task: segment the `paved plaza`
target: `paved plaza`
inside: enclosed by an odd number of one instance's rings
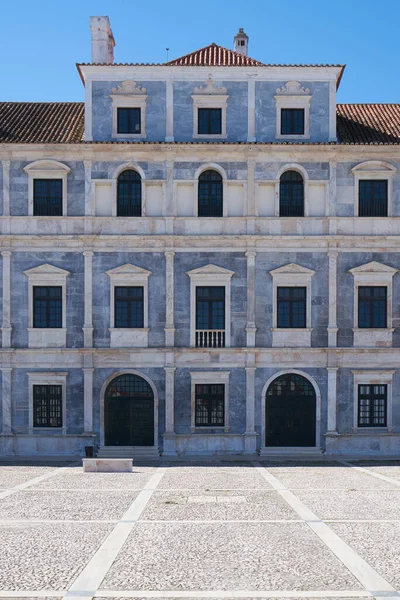
[[[134,465],[133,473],[83,473],[80,465],[72,464],[0,463],[0,598],[191,598],[195,599],[246,598],[320,598],[400,598],[400,463],[355,462],[303,463],[284,462],[246,463],[233,462]]]

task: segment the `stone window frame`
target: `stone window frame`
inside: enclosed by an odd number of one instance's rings
[[[272,347],[311,347],[312,319],[312,277],[317,273],[313,270],[294,263],[290,263],[269,272],[273,280],[273,291],[272,308],[273,326],[271,327],[272,335]],[[277,287],[306,287],[306,328],[278,328],[277,323],[278,316],[277,305]]]
[[[23,272],[28,278],[28,348],[66,347],[67,323],[67,278],[71,273],[66,270],[46,263]],[[62,328],[35,328],[33,325],[34,320],[33,301],[33,288],[37,286],[60,286],[62,289]]]
[[[112,139],[130,139],[143,140],[147,138],[146,127],[146,112],[147,100],[146,89],[141,87],[134,80],[124,80],[121,85],[111,89],[113,93],[109,95],[112,101]],[[141,131],[139,134],[131,133],[118,133],[118,117],[117,119],[118,108],[140,108],[141,122]]]
[[[364,432],[370,433],[373,432],[384,432],[391,433],[393,429],[393,380],[393,376],[396,372],[396,369],[392,370],[376,369],[358,369],[350,371],[353,375],[353,432],[362,434]],[[358,385],[367,385],[387,385],[387,425],[383,427],[358,427]]]
[[[392,325],[393,311],[393,277],[399,270],[375,261],[373,261],[348,270],[348,272],[354,276],[354,296],[353,301],[354,313],[354,325],[353,329],[354,337],[353,343],[354,347],[392,347],[392,334],[394,330]],[[363,286],[374,287],[387,287],[387,328],[358,328],[358,288]]]
[[[310,139],[310,102],[312,98],[309,88],[302,87],[300,82],[296,81],[289,81],[280,87],[276,88],[275,102],[276,106],[276,129],[275,138],[289,140],[305,140]],[[281,134],[281,109],[304,109],[304,134]]]
[[[127,263],[107,271],[106,272],[109,278],[110,292],[110,324],[109,328],[110,334],[110,347],[148,347],[149,317],[149,303],[148,280],[152,272],[132,264]],[[143,328],[115,328],[115,287],[143,287]]]
[[[226,88],[217,86],[215,82],[209,77],[204,86],[194,88],[193,93],[191,97],[193,101],[193,139],[214,139],[219,140],[227,138],[227,104],[229,97]],[[221,108],[221,134],[198,134],[198,108]]]
[[[229,270],[212,264],[209,264],[186,273],[190,279],[190,347],[196,347],[196,287],[225,287],[225,348],[230,347],[231,341],[231,278],[235,273]]]
[[[57,433],[61,431],[63,435],[66,435],[67,429],[66,418],[67,420],[66,399],[66,380],[69,372],[52,372],[36,371],[34,372],[27,372],[29,393],[29,407],[28,430],[31,435],[36,431],[51,431]],[[62,427],[34,427],[33,422],[33,385],[61,385],[62,391]]]
[[[381,218],[386,219],[389,217],[393,216],[393,179],[397,171],[396,167],[384,161],[365,161],[350,169],[354,177],[354,215],[358,217],[359,215],[359,182],[362,180],[382,180],[387,181],[388,207],[387,217],[361,217],[364,218]]]
[[[203,433],[207,431],[211,433],[215,430],[222,431],[225,433],[229,433],[229,383],[231,371],[226,370],[222,371],[190,371],[191,381],[191,424],[190,429],[192,433],[199,431]],[[224,426],[195,426],[195,402],[196,398],[195,389],[196,384],[224,384]]]
[[[34,179],[62,179],[62,216],[67,216],[67,177],[70,172],[71,174],[71,168],[61,162],[54,160],[47,159],[34,161],[23,168],[28,176],[28,216],[34,216]],[[49,218],[60,218],[56,216],[52,216]],[[36,218],[48,218],[44,216]]]

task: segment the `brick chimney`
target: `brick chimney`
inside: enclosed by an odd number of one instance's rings
[[[239,28],[238,32],[234,38],[234,51],[235,51],[246,56],[248,56],[248,42],[249,38],[248,37],[244,31],[243,28]]]
[[[108,16],[92,16],[90,19],[90,23],[92,47],[92,63],[111,64],[114,62],[114,50],[115,42],[110,25],[110,22]]]

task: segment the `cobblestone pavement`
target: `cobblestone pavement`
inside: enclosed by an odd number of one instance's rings
[[[231,462],[180,464],[175,463],[135,466],[131,474],[84,474],[79,466],[56,464],[24,464],[0,463],[0,598],[43,599],[151,599],[164,598],[217,600],[235,598],[304,599],[400,599],[400,463],[352,462],[324,463],[262,462],[248,463]]]

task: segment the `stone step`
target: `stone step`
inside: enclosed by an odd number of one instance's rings
[[[109,446],[101,446],[97,454],[97,458],[138,458],[157,457],[159,456],[159,452],[158,448],[151,447]]]

